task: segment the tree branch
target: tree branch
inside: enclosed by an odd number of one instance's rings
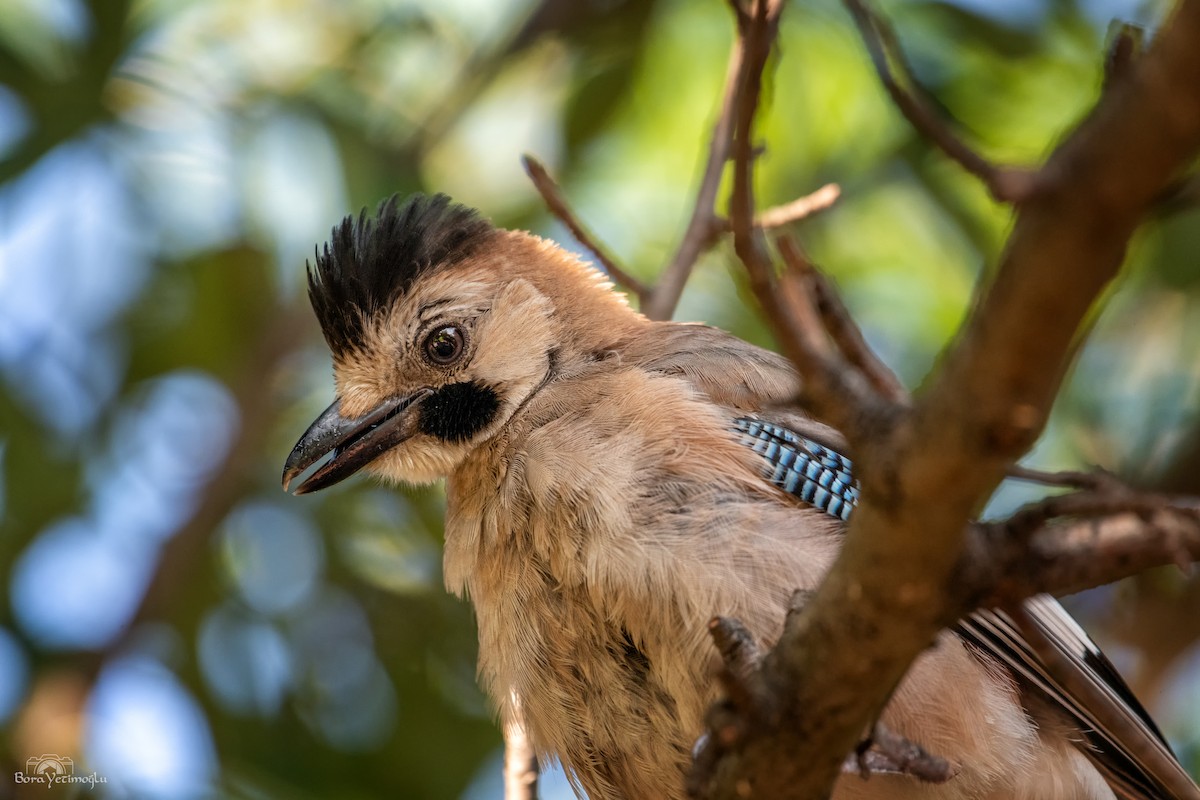
[[[829,183],[809,194],[779,206],[766,209],[755,217],[754,224],[758,227],[765,229],[777,228],[803,220],[815,213],[829,208],[840,198],[841,190],[837,184]],[[728,217],[720,220],[722,231],[732,231],[732,224]]]
[[[873,391],[829,375],[835,359],[814,344],[811,320],[790,316],[803,306],[790,271],[776,284],[761,232],[754,229],[750,137],[761,72],[777,22],[778,4],[758,0],[737,17],[749,64],[739,89],[731,215],[737,251],[785,349],[800,369],[819,415],[844,429],[855,451],[863,491],[843,549],[824,582],[799,614],[790,615],[777,647],[763,659],[759,680],[775,690],[776,711],[708,761],[701,785],[705,796],[825,797],[862,732],[879,714],[911,662],[941,630],[971,610],[981,590],[962,581],[963,564],[982,549],[970,544],[968,520],[1041,431],[1092,305],[1119,270],[1130,236],[1174,175],[1200,147],[1200,0],[1182,0],[1153,43],[1020,192],[1015,226],[992,281],[980,287],[970,315],[912,408],[884,402]],[[1042,574],[1041,582],[1109,579],[1068,554],[1061,575]],[[1187,540],[1160,535],[1158,556],[1176,557]],[[1144,524],[1136,546],[1113,533],[1113,553],[1149,547]],[[1051,538],[1031,536],[1028,553],[1066,540],[1061,529]],[[1164,530],[1179,513],[1151,517]]]
[[[829,279],[812,264],[792,237],[783,234],[777,240],[780,253],[788,267],[802,277],[824,329],[846,362],[864,376],[870,385],[882,398],[897,403],[908,403],[908,393],[896,375],[872,350]]]
[[[866,0],[843,0],[860,32],[881,82],[898,109],[916,130],[950,158],[984,183],[993,197],[1000,202],[1019,203],[1033,190],[1034,173],[1024,169],[996,166],[977,153],[958,137],[933,109],[923,90],[914,78],[894,31],[888,23],[876,13]],[[911,89],[901,85],[891,66],[893,60],[898,67],[904,81]]]
[[[782,205],[766,209],[757,216],[755,222],[761,228],[776,228],[805,219],[815,213],[828,208],[836,202],[842,192],[837,184],[830,183],[823,186],[809,194]]]
[[[1051,472],[1018,465],[1014,465],[1009,468],[1007,473],[1009,478],[1050,486],[1074,489],[1086,489],[1099,490],[1117,483],[1115,478],[1106,472],[1098,471],[1085,472],[1077,471],[1059,471]]]
[[[715,203],[726,161],[728,160],[733,132],[733,109],[738,93],[739,76],[743,69],[743,44],[739,36],[731,48],[721,108],[711,136],[706,164],[691,216],[678,250],[662,274],[652,295],[642,310],[650,319],[663,320],[672,317],[694,265],[703,251],[713,243],[721,226],[715,211]]]
[[[1193,499],[1190,506],[1174,505],[1162,498],[1143,497],[1131,502],[1110,501],[1095,504],[1095,513],[1068,520],[1053,519],[1018,537],[1008,536],[1008,525],[980,523],[971,534],[983,538],[985,556],[973,560],[983,572],[972,581],[990,588],[980,605],[1010,607],[1021,600],[1042,592],[1063,595],[1119,580],[1151,568],[1172,564],[1186,565],[1200,559],[1200,514]]]
[[[590,234],[570,208],[558,186],[542,164],[530,155],[522,156],[526,170],[550,211],[567,226],[577,240],[593,253],[615,283],[636,296],[641,312],[651,319],[664,320],[672,317],[694,265],[702,253],[716,242],[720,234],[732,230],[731,221],[718,215],[715,209],[716,197],[726,163],[729,159],[734,127],[735,102],[743,75],[744,59],[743,44],[740,37],[735,40],[731,53],[722,104],[710,141],[706,165],[689,222],[676,253],[655,284],[648,285],[622,269],[604,247]],[[835,184],[826,184],[813,192],[783,205],[767,209],[753,223],[762,228],[776,228],[797,222],[831,206],[840,197],[840,188]]]
[[[744,50],[742,67],[737,76],[737,102],[734,111],[733,183],[730,200],[730,220],[736,253],[748,272],[752,289],[764,309],[786,354],[792,359],[804,377],[804,401],[816,415],[843,431],[854,442],[865,418],[885,416],[883,402],[860,373],[850,367],[832,348],[821,322],[820,315],[805,285],[804,268],[796,264],[777,280],[762,229],[755,225],[752,173],[754,157],[753,126],[761,91],[762,74],[776,35],[781,3],[776,0],[756,0],[747,13],[733,3]]]
[[[531,743],[522,726],[511,719],[503,726],[503,734],[505,745],[504,772],[504,800],[537,800],[537,789],[539,773],[539,765]]]
[[[947,782],[957,774],[959,769],[944,758],[931,754],[919,745],[897,734],[881,723],[877,723],[870,738],[862,742],[855,752],[847,756],[842,771],[856,773],[867,779],[873,774],[891,774],[906,775],[927,783],[939,784]]]
[[[608,252],[583,225],[571,209],[563,196],[560,188],[542,164],[530,154],[524,154],[521,159],[528,175],[549,209],[570,231],[575,238],[594,255],[615,284],[635,295],[640,306],[644,306],[650,294],[650,288],[640,280],[625,271]]]
[[[1184,176],[1167,187],[1162,194],[1155,209],[1156,213],[1162,216],[1167,216],[1193,209],[1200,205],[1200,173],[1194,172]]]

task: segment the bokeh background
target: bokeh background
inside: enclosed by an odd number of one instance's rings
[[[539,155],[559,177],[579,213],[633,272],[651,279],[675,247],[690,210],[732,38],[731,14],[719,0],[0,0],[0,582],[0,797],[31,792],[11,780],[29,758],[52,752],[106,778],[100,797],[365,798],[499,798],[500,737],[474,678],[474,628],[469,607],[443,592],[440,575],[441,489],[385,489],[361,477],[314,496],[288,497],[278,487],[283,458],[310,420],[332,400],[329,358],[304,298],[303,263],[339,218],[396,192],[444,191],[502,223],[569,241],[522,175],[520,153]],[[808,0],[787,7],[763,131],[760,198],[778,204],[837,180],[845,193],[837,206],[797,227],[808,251],[835,278],[874,346],[916,388],[968,307],[971,291],[1000,249],[1012,219],[978,185],[915,136],[886,101],[846,15],[834,0]],[[1200,213],[1184,210],[1145,227],[1029,463],[1044,467],[1102,466],[1142,485],[1200,493]],[[894,1],[881,6],[895,20],[919,76],[983,152],[1000,161],[1035,164],[1096,99],[1112,19],[1154,26],[1167,4],[1132,0]],[[1194,770],[1200,763],[1200,583],[1172,568],[1068,600],[1129,677]],[[770,345],[726,244],[703,258],[678,312]],[[1035,496],[1031,487],[1005,486],[991,504],[997,514]],[[565,797],[562,776],[548,778],[544,797]]]

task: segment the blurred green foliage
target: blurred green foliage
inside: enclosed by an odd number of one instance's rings
[[[575,246],[523,177],[518,156],[528,150],[551,165],[580,215],[635,273],[649,280],[670,257],[687,220],[715,112],[734,26],[723,3],[682,0],[457,0],[441,3],[371,0],[0,0],[0,571],[9,590],[0,612],[0,744],[7,773],[43,752],[63,752],[110,776],[110,796],[423,797],[492,797],[499,736],[474,678],[474,634],[469,606],[445,594],[440,581],[441,492],[437,487],[398,491],[357,480],[310,498],[283,497],[276,480],[290,445],[332,397],[328,358],[303,297],[303,262],[336,221],[395,192],[445,191],[508,227],[526,227]],[[789,4],[763,122],[758,194],[766,206],[838,181],[844,199],[797,231],[814,259],[834,277],[871,341],[911,386],[918,386],[968,307],[972,291],[1003,245],[1011,213],[914,133],[888,103],[845,12],[832,0]],[[1199,492],[1200,213],[1192,209],[1146,227],[1032,459],[1042,466],[1100,465],[1146,483]],[[1035,164],[1099,97],[1106,28],[1113,15],[1153,25],[1164,3],[1029,0],[1005,6],[908,0],[887,5],[920,78],[983,154],[1002,162]],[[1195,583],[1159,572],[1142,582],[1090,594],[1076,604],[1187,752],[1200,750],[1200,632],[1181,622],[1147,645],[1119,621],[1165,596],[1190,609]],[[676,316],[709,322],[770,345],[725,243],[704,257]],[[174,717],[121,716],[149,702],[135,688],[161,684],[176,702]],[[999,512],[1030,496],[1006,487],[993,504]]]

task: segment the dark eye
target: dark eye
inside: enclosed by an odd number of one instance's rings
[[[465,338],[462,332],[458,327],[451,325],[436,329],[426,338],[423,347],[426,358],[433,364],[445,366],[455,362],[463,354]]]

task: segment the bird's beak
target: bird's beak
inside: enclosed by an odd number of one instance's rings
[[[350,420],[340,414],[340,400],[334,402],[310,426],[297,443],[286,460],[282,478],[285,492],[293,479],[331,452],[333,456],[296,488],[295,494],[300,495],[326,488],[343,480],[361,469],[389,449],[409,438],[417,432],[419,421],[419,406],[432,393],[432,389],[424,388],[405,397],[389,399],[362,416]]]

